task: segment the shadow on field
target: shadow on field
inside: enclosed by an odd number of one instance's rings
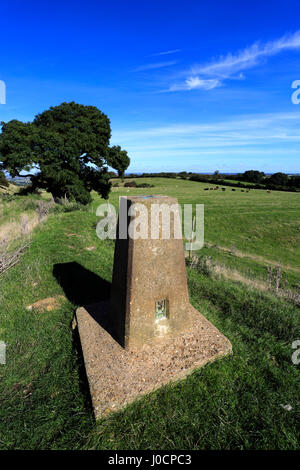
[[[63,263],[55,264],[53,268],[53,275],[62,288],[68,300],[76,306],[84,306],[91,316],[95,317],[95,315],[93,307],[99,303],[109,299],[111,283],[105,280],[76,262]],[[79,333],[77,325],[73,332],[73,350],[77,358],[79,381],[80,390],[83,395],[86,409],[93,414],[93,409],[88,380],[86,373],[82,348]],[[108,323],[100,325],[107,329],[110,334],[111,332]],[[99,319],[95,318],[96,321]]]
[[[109,301],[110,295],[111,283],[105,280],[82,266],[76,262],[55,264],[53,270],[53,274],[63,289],[66,296],[70,302],[79,307],[83,306],[95,321],[104,329],[124,348],[125,328],[125,316],[119,320],[116,326],[116,319],[110,315]]]
[[[70,262],[68,263],[63,263],[55,264],[53,268],[53,274],[64,291],[65,294],[69,301],[75,305],[80,306],[99,302],[108,299],[110,295],[110,291],[111,283],[105,280],[76,262]]]
[[[78,329],[77,325],[73,332],[73,338],[72,336],[73,344],[73,351],[77,357],[78,372],[79,380],[79,388],[84,400],[84,405],[86,410],[93,416],[93,420],[95,421],[92,400],[89,385],[88,379],[85,366],[83,353]]]

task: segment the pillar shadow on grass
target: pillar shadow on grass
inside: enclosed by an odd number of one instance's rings
[[[85,408],[87,409],[90,414],[94,417],[92,399],[90,391],[88,379],[85,366],[83,353],[80,338],[78,329],[77,325],[73,331],[72,336],[72,341],[73,351],[77,357],[77,361],[79,381],[79,388],[82,395],[83,395]]]
[[[78,263],[76,262],[69,262],[67,263],[63,263],[55,264],[53,268],[53,274],[64,291],[66,296],[70,302],[77,306],[84,306],[109,299],[111,283],[102,278],[98,275],[87,269]]]
[[[92,272],[76,262],[63,263],[55,264],[53,268],[53,274],[62,288],[68,300],[77,307],[83,307],[100,326],[104,329],[124,348],[125,324],[125,317],[118,321],[117,329],[115,319],[110,314],[109,301],[110,297],[111,283],[102,278],[98,275]]]
[[[53,268],[53,275],[62,288],[68,300],[77,307],[83,306],[91,316],[96,321],[115,339],[114,329],[109,314],[109,302],[111,283],[92,272],[76,262],[63,263],[55,264]],[[93,410],[88,381],[85,369],[83,356],[79,334],[77,326],[73,332],[73,347],[77,354],[80,380],[80,389],[85,399],[86,406],[89,410]],[[99,309],[99,304],[102,307]]]
[[[69,301],[77,307],[83,307],[99,325],[103,328],[117,341],[122,345],[117,336],[115,330],[115,326],[109,313],[109,303],[111,283],[102,278],[96,274],[85,268],[77,262],[55,264],[53,268],[53,274],[63,289],[65,294]]]
[[[63,263],[55,264],[53,268],[53,274],[64,291],[65,295],[71,303],[78,307],[84,307],[94,320],[104,329],[124,348],[124,333],[120,334],[117,333],[114,319],[110,315],[109,303],[111,283],[102,278],[98,275],[92,272],[76,262]],[[119,331],[125,332],[125,316],[122,325],[118,325]]]

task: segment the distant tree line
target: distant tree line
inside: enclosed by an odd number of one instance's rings
[[[254,170],[249,170],[241,174],[233,175],[229,178],[257,184],[262,184],[269,189],[276,189],[280,188],[280,190],[295,190],[300,189],[300,175],[289,175],[281,172],[277,172],[271,175],[267,175],[263,172],[258,171]]]
[[[125,178],[141,178],[154,177],[173,178],[177,178],[180,174],[181,173],[171,172],[161,172],[157,173],[145,173],[137,174],[133,173],[127,174],[126,173]]]
[[[217,171],[213,174],[202,174],[191,172],[181,171],[183,172],[169,172],[145,173],[137,174],[133,173],[125,175],[125,178],[137,178],[158,177],[183,179],[219,185],[250,189],[264,189],[296,192],[296,191],[300,190],[300,175],[295,175],[291,176],[281,172],[278,172],[271,175],[267,175],[263,172],[255,170],[249,170],[242,173],[227,175],[221,174]],[[111,178],[119,176],[115,173],[110,173]]]

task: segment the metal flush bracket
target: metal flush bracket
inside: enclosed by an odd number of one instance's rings
[[[165,297],[165,299],[155,301],[155,320],[159,320],[163,319],[168,318],[168,301]]]

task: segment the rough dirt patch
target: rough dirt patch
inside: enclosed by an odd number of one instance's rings
[[[59,308],[62,302],[66,300],[66,299],[63,295],[59,295],[55,297],[51,297],[40,300],[26,307],[26,309],[30,311],[32,310],[37,311],[42,313],[47,311],[51,311]]]

